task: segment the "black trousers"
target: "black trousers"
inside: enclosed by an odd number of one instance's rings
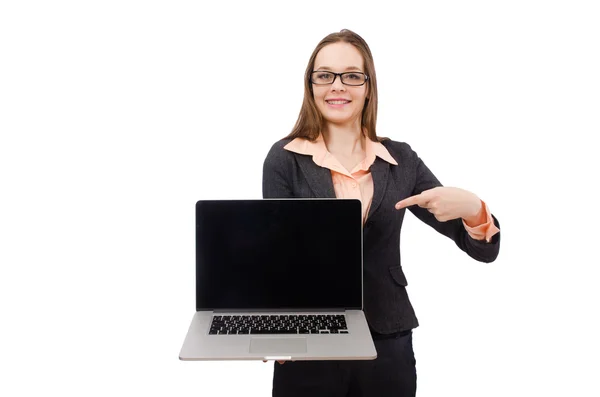
[[[375,335],[373,337],[378,356],[375,360],[357,361],[305,361],[287,362],[283,364],[275,363],[274,368],[273,386],[272,397],[414,397],[416,393],[416,363],[412,343],[412,331],[406,331],[391,336]]]

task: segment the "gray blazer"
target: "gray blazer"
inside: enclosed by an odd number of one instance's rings
[[[400,245],[400,235],[405,209],[396,210],[394,206],[398,201],[432,188],[442,185],[408,144],[385,139],[382,143],[399,165],[393,165],[377,157],[370,169],[374,185],[374,196],[363,231],[364,301],[364,311],[370,327],[378,333],[387,334],[412,329],[419,325],[406,291],[407,282],[401,266]],[[291,139],[284,139],[273,144],[264,162],[263,171],[263,198],[336,198],[330,170],[316,165],[310,156],[295,153],[282,149]],[[500,233],[496,234],[489,243],[471,238],[460,219],[440,223],[428,210],[412,205],[409,210],[418,218],[442,234],[452,239],[460,249],[476,260],[483,262],[493,262],[499,254]],[[492,215],[495,225],[500,227],[496,218]]]

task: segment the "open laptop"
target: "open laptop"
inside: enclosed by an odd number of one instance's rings
[[[362,360],[375,359],[377,355],[363,311],[362,282],[362,217],[360,201],[355,199],[264,199],[260,200],[204,200],[196,202],[196,310],[179,355],[180,360]]]

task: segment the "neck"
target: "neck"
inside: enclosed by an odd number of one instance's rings
[[[341,153],[349,156],[350,155],[364,151],[364,141],[365,137],[361,130],[360,125],[349,127],[328,124],[322,131],[323,138],[326,146],[331,153]]]

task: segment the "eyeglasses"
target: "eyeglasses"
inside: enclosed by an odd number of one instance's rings
[[[310,79],[313,84],[320,85],[324,85],[333,84],[337,76],[340,76],[340,80],[344,85],[353,86],[361,86],[365,84],[368,79],[367,75],[361,72],[353,72],[337,73],[326,71],[313,71]]]

